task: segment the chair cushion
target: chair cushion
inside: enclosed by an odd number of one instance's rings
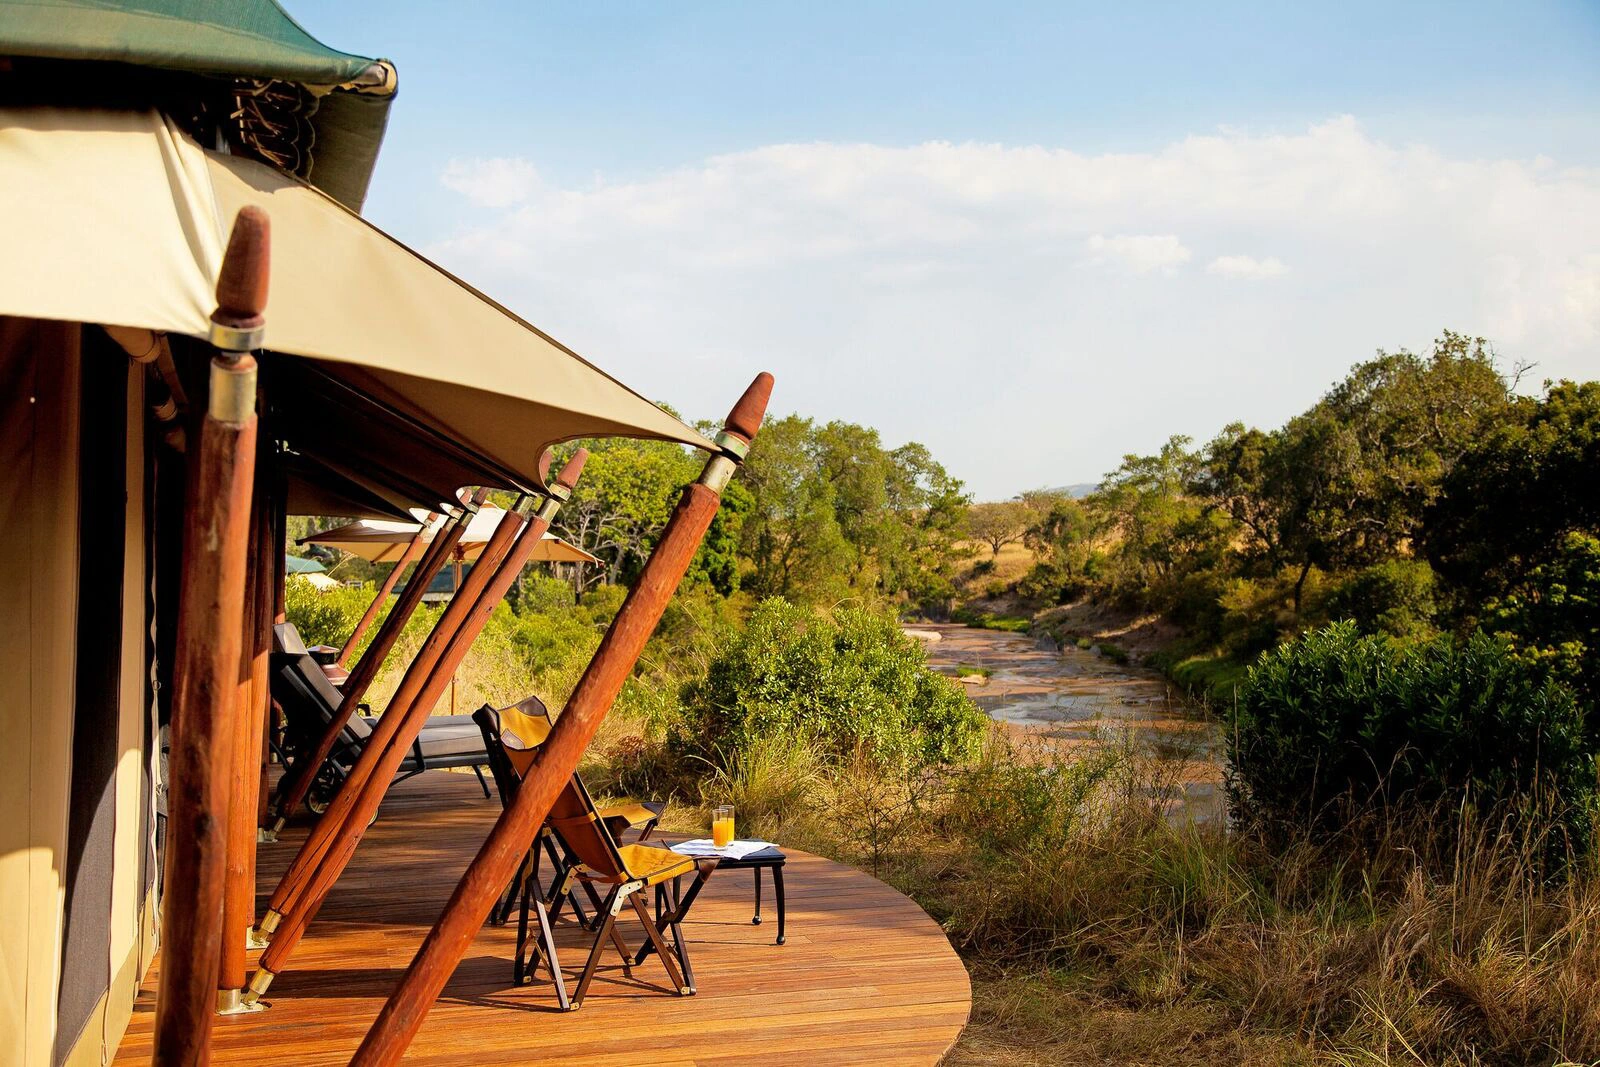
[[[695,859],[666,849],[647,845],[631,844],[620,846],[619,850],[627,875],[631,878],[644,880],[648,886],[694,871],[697,865]]]
[[[481,730],[467,716],[449,716],[441,719],[467,719],[466,723],[431,720],[423,727],[419,739],[422,752],[426,759],[445,759],[451,757],[477,755],[487,762]]]

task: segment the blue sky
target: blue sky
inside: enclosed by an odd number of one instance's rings
[[[1600,374],[1600,228],[1600,15],[1600,4],[695,4],[325,3],[285,0],[292,14],[329,45],[395,60],[402,84],[367,214],[650,395],[697,415],[713,415],[761,365],[779,375],[775,408],[878,425],[891,444],[919,438],[984,497],[1099,477],[1126,451],[1150,451],[1171,431],[1205,437],[1236,417],[1270,426],[1309,404],[1348,365],[1380,347],[1422,347],[1444,326],[1489,334],[1507,360],[1537,361],[1535,376]]]

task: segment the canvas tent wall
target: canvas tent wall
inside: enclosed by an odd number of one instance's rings
[[[155,811],[147,521],[147,463],[142,372],[100,331],[67,323],[0,317],[0,545],[0,678],[6,679],[6,698],[0,702],[0,974],[0,1062],[8,1064],[100,1063],[105,1049],[114,1049],[130,1013],[137,985],[154,953]]]
[[[156,946],[158,732],[174,654],[176,547],[185,505],[180,453],[185,412],[148,418],[150,402],[186,383],[190,416],[203,409],[212,294],[229,226],[242,206],[263,207],[272,221],[271,291],[260,371],[275,470],[294,511],[327,515],[403,518],[412,506],[435,510],[465,484],[521,490],[540,486],[544,446],[571,438],[626,434],[715,449],[701,434],[358,217],[395,84],[392,66],[321,47],[269,0],[0,0],[0,223],[8,253],[0,262],[0,553],[0,976],[0,1067],[104,1062],[114,1050]],[[131,354],[159,351],[161,372],[132,366],[105,331]]]

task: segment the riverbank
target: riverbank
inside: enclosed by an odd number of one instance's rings
[[[1138,755],[1163,763],[1167,779],[1180,786],[1183,800],[1174,806],[1173,815],[1205,819],[1217,818],[1222,808],[1221,742],[1215,726],[1158,672],[1076,644],[1060,645],[1049,638],[949,624],[918,624],[913,630],[938,637],[925,643],[929,666],[966,684],[970,697],[989,716],[1025,744],[1091,748],[1113,744],[1130,746]]]

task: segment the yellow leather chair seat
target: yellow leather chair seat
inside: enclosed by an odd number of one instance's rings
[[[652,886],[672,878],[693,872],[696,868],[696,859],[666,849],[647,845],[632,844],[620,846],[619,851],[629,877],[645,881],[647,886]]]

